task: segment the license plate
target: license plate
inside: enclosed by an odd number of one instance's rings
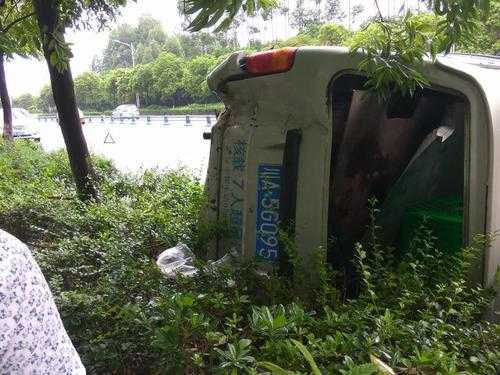
[[[277,261],[279,253],[279,216],[280,204],[281,182],[281,165],[271,164],[261,164],[258,168],[257,213],[256,224],[256,243],[255,256],[260,259],[271,262]]]

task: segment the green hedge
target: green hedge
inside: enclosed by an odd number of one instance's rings
[[[223,103],[218,103],[200,104],[196,103],[185,106],[175,107],[170,107],[158,106],[154,105],[140,108],[140,115],[162,115],[166,114],[173,115],[205,115],[205,114],[209,115],[214,114],[215,111],[221,111],[225,108]],[[102,115],[109,116],[112,114],[112,110],[100,111],[93,111],[89,110],[84,112],[84,115],[89,116],[98,116]]]
[[[211,103],[207,104],[193,104],[185,106],[170,108],[172,107],[152,106],[140,108],[141,115],[158,115],[169,114],[173,115],[190,114],[195,115],[212,114],[216,111],[221,111],[225,108],[223,103]]]

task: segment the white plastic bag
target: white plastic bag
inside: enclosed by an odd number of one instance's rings
[[[168,277],[174,278],[178,275],[181,275],[189,277],[196,275],[198,273],[199,269],[194,266],[195,256],[186,244],[180,243],[178,245],[163,251],[159,256],[157,260],[157,264],[161,271]],[[230,268],[234,269],[238,268],[238,254],[234,252],[230,252],[219,259],[215,261],[209,261],[205,267],[205,271],[213,271]],[[257,271],[258,274],[262,276],[268,276],[264,271]],[[234,283],[231,280],[229,284]]]
[[[186,244],[181,243],[176,246],[163,251],[159,256],[157,260],[157,264],[162,272],[169,277],[174,277],[178,275],[189,276],[193,276],[199,271],[194,265],[194,260],[195,256]]]

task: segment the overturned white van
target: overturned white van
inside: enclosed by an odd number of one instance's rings
[[[291,224],[298,250],[306,255],[319,247],[328,248],[332,262],[345,262],[352,257],[352,244],[363,238],[369,218],[367,200],[375,196],[380,203],[378,219],[384,241],[403,249],[418,217],[428,215],[442,237],[437,240],[446,251],[457,251],[477,233],[492,233],[500,229],[500,58],[464,55],[448,55],[425,65],[424,72],[432,84],[411,98],[395,96],[382,106],[365,88],[366,80],[357,69],[359,56],[349,54],[346,49],[330,47],[307,47],[298,49],[288,48],[250,55],[235,53],[209,75],[208,84],[224,101],[226,109],[212,129],[210,159],[206,184],[208,203],[205,213],[206,219],[226,222],[232,230],[232,236],[219,239],[212,244],[210,256],[219,257],[231,250],[248,257],[257,257],[265,261],[276,262],[280,254],[278,227]],[[496,238],[485,255],[480,273],[485,285],[493,285],[500,262],[500,241]]]

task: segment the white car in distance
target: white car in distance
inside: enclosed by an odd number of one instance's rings
[[[14,139],[32,139],[30,140],[40,141],[39,126],[37,119],[24,108],[12,108],[12,131]],[[1,123],[0,134],[4,135],[3,134],[3,129],[4,125],[3,116],[3,109],[0,109],[0,125]]]
[[[134,104],[124,104],[122,105],[118,105],[112,113],[112,117],[115,118],[124,118],[126,119],[131,118],[138,119],[140,114],[138,109],[136,105]]]
[[[78,108],[78,112],[80,120],[80,121],[82,125],[85,124],[86,120],[86,118],[83,112]]]
[[[86,120],[86,118],[83,112],[77,107],[78,114],[79,116],[80,122],[82,125],[85,124]],[[55,118],[57,123],[59,123],[59,117],[58,113],[56,113]]]

